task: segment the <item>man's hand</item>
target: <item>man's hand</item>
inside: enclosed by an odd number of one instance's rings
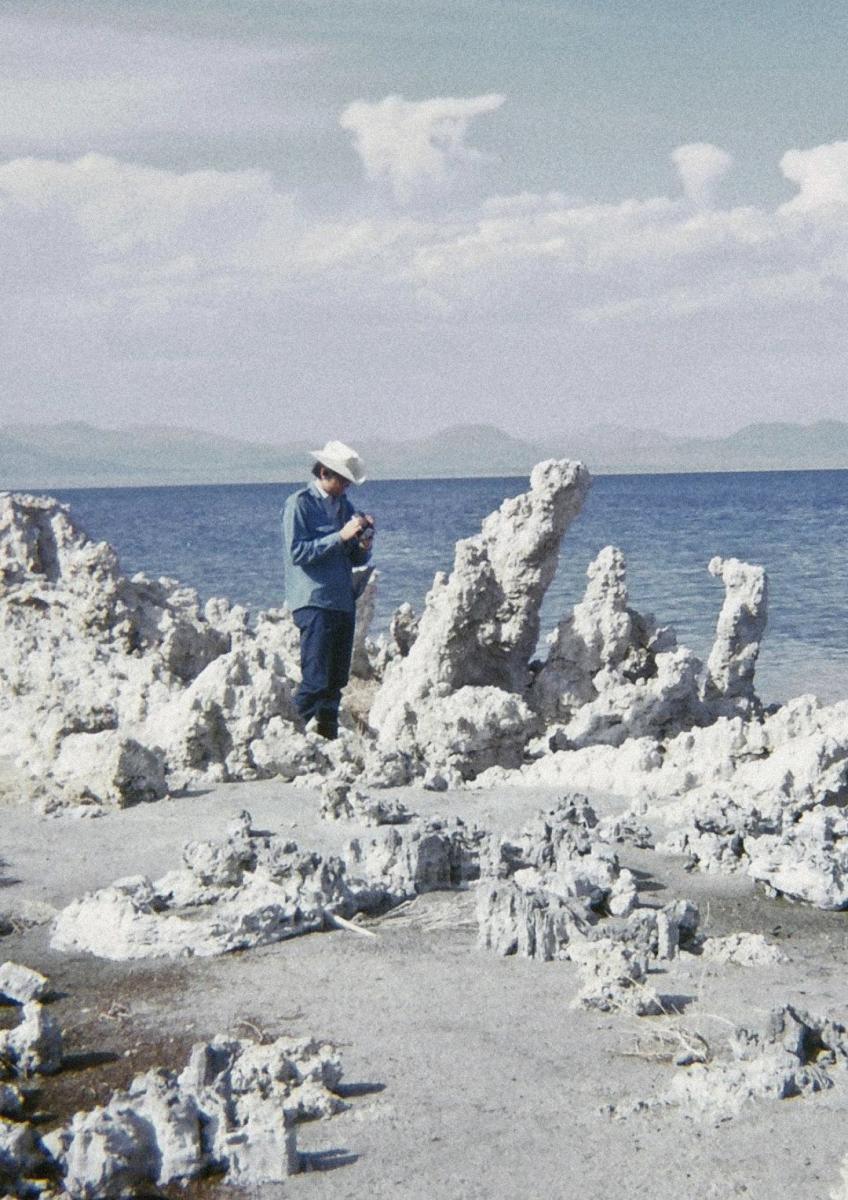
[[[343,542],[347,542],[355,538],[359,537],[363,530],[369,527],[369,521],[364,515],[356,514],[347,521],[340,531],[340,537]]]

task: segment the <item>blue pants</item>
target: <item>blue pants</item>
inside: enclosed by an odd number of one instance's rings
[[[300,651],[302,680],[294,695],[296,707],[305,721],[315,716],[318,724],[318,732],[327,737],[336,737],[338,729],[338,715],[342,688],[348,683],[353,644],[355,617],[353,613],[316,607],[302,607],[293,612],[294,620],[300,632]]]

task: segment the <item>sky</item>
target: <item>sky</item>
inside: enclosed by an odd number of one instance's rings
[[[750,0],[112,0],[4,0],[0,20],[0,424],[82,421],[113,427],[139,423],[177,424],[256,441],[419,437],[458,423],[491,422],[514,434],[534,436],[608,424],[718,437],[753,421],[847,419],[848,239],[848,7],[843,0],[751,4]]]

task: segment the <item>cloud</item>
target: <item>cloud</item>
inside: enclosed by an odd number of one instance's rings
[[[611,391],[625,361],[638,361],[645,379],[728,356],[727,391],[758,340],[766,362],[780,349],[782,372],[769,379],[769,388],[808,395],[819,370],[834,395],[847,383],[838,332],[848,315],[848,236],[843,209],[834,208],[842,151],[821,147],[785,156],[785,171],[800,186],[797,200],[779,208],[695,206],[668,195],[595,204],[556,192],[495,197],[440,212],[393,211],[376,202],[371,211],[318,213],[266,171],[174,171],[92,153],[68,162],[31,156],[0,163],[0,259],[5,269],[0,301],[0,391],[7,406],[26,402],[35,420],[49,399],[58,414],[101,407],[119,395],[166,420],[170,395],[190,398],[186,420],[217,402],[229,413],[235,396],[288,396],[284,411],[267,404],[280,434],[305,420],[314,429],[321,403],[349,403],[354,413],[369,411],[370,397],[391,393],[418,428],[437,395],[447,421],[478,393],[481,417],[502,393],[550,394],[608,376]],[[706,169],[701,155],[700,188],[717,176]]]
[[[276,189],[268,173],[257,170],[225,172],[211,170],[180,173],[124,162],[98,154],[90,154],[69,163],[33,158],[14,160],[0,166],[0,204],[4,203],[7,230],[22,220],[46,233],[61,229],[71,243],[90,256],[91,265],[109,262],[134,270],[142,261],[159,262],[189,255],[219,264],[226,261],[236,247],[265,224],[291,212],[291,200]]]
[[[732,157],[720,148],[708,143],[692,143],[679,146],[671,153],[671,158],[677,169],[687,200],[696,207],[708,207],[712,205],[717,187],[732,165]]]
[[[185,36],[122,29],[114,25],[0,14],[0,143],[16,149],[61,152],[104,146],[120,139],[154,139],[168,134],[181,142],[194,136],[222,137],[261,131],[278,132],[293,127],[306,110],[314,122],[314,111],[302,99],[317,57],[328,53],[299,41],[267,45],[196,34]]]
[[[381,213],[317,217],[264,170],[175,172],[90,153],[71,162],[29,157],[0,164],[0,246],[7,278],[14,262],[16,284],[49,305],[68,286],[67,311],[81,303],[119,307],[131,326],[133,313],[169,302],[171,313],[224,304],[237,293],[244,308],[294,298],[310,307],[354,316],[365,309],[391,324],[401,312],[460,311],[464,316],[556,312],[561,320],[673,319],[706,309],[733,308],[741,296],[770,306],[816,299],[848,277],[848,239],[843,224],[808,207],[801,225],[791,204],[775,211],[752,207],[692,209],[667,196],[609,204],[579,202],[561,193],[496,198],[428,218]],[[822,167],[814,150],[799,175],[801,201],[822,193]],[[699,187],[716,176],[720,158],[700,153]]]
[[[848,204],[848,141],[840,141],[805,150],[792,149],[786,152],[779,163],[785,177],[799,186],[799,193],[782,208],[788,212],[798,212],[823,206]]]
[[[505,97],[496,93],[468,98],[434,98],[418,102],[408,101],[401,96],[388,96],[378,102],[355,101],[344,109],[340,118],[340,126],[351,133],[368,178],[374,181],[387,180],[398,199],[407,199],[422,183],[443,184],[453,166],[481,158],[480,153],[464,143],[469,123],[477,116],[495,111],[503,104]]]

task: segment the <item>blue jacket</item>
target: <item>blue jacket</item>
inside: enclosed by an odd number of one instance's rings
[[[337,518],[333,519],[328,512],[328,508],[312,484],[288,496],[283,513],[283,530],[286,601],[292,611],[309,606],[354,613],[355,609],[351,567],[365,564],[370,557],[370,549],[364,550],[355,538],[343,543],[339,531],[356,511],[344,494],[339,498]]]

